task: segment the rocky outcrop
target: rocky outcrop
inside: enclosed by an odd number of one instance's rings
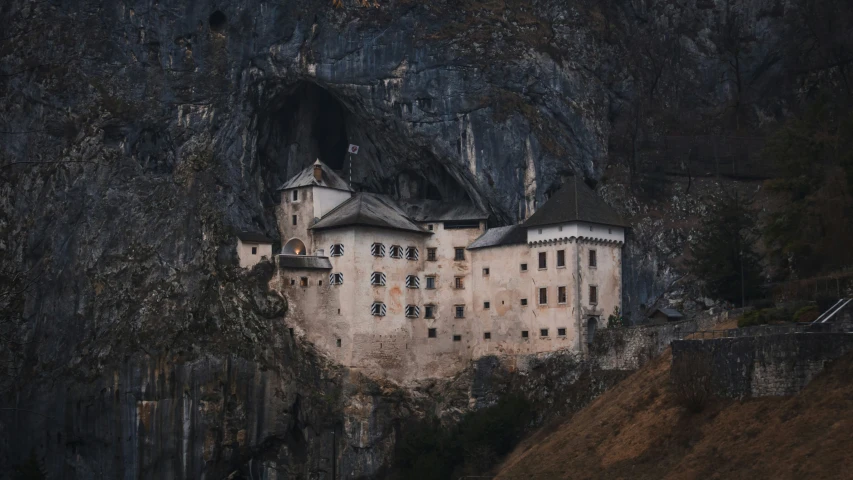
[[[418,411],[402,392],[339,372],[289,336],[284,303],[265,289],[266,266],[248,273],[237,271],[233,232],[245,229],[274,234],[275,187],[318,156],[364,190],[451,200],[468,198],[491,213],[494,224],[523,218],[572,172],[582,174],[635,224],[633,243],[626,251],[626,309],[633,315],[680,276],[672,263],[702,202],[691,179],[708,173],[704,155],[691,153],[730,144],[733,132],[750,137],[783,116],[805,91],[845,88],[846,63],[832,56],[850,10],[839,2],[823,29],[805,28],[807,22],[826,18],[797,0],[595,1],[344,1],[341,9],[322,1],[151,2],[36,2],[13,0],[0,7],[3,30],[0,60],[0,255],[3,360],[0,464],[14,463],[32,450],[50,455],[50,472],[59,478],[160,477],[194,478],[254,472],[263,457],[267,478],[327,475],[380,476],[393,448],[394,419]],[[758,169],[755,155],[730,154],[739,167],[722,172],[745,178]],[[360,144],[358,156],[344,157],[341,145]]]

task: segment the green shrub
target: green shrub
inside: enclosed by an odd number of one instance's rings
[[[817,305],[807,305],[797,310],[792,317],[792,321],[797,322],[813,322],[819,315],[819,311]]]
[[[790,318],[790,314],[786,309],[772,308],[765,308],[760,310],[756,309],[746,313],[738,321],[738,328],[788,321]]]

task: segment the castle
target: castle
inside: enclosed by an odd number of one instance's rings
[[[399,381],[452,375],[478,357],[493,354],[524,354],[570,349],[585,355],[589,340],[621,303],[622,250],[626,226],[618,214],[575,176],[520,225],[487,229],[487,214],[472,206],[425,200],[396,201],[385,196],[354,191],[337,174],[319,160],[280,186],[281,202],[277,212],[278,227],[284,244],[280,255],[274,255],[278,270],[270,285],[289,301],[288,324],[338,363],[373,374],[379,374]]]

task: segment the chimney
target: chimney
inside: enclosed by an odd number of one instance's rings
[[[313,171],[315,180],[319,182],[323,181],[322,180],[322,166],[318,159],[313,165],[314,169]]]

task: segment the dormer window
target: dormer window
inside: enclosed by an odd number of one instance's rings
[[[336,257],[343,256],[344,252],[344,246],[341,244],[333,244],[330,248],[330,256],[332,257]]]
[[[371,275],[371,285],[378,286],[386,286],[386,275],[381,272],[373,272]]]
[[[329,276],[329,284],[332,285],[339,285],[343,284],[343,273],[331,273]]]
[[[417,261],[419,257],[419,255],[417,247],[411,246],[410,246],[406,248],[406,259],[409,260]]]
[[[384,244],[380,243],[373,243],[371,246],[371,255],[375,257],[384,257],[385,255],[385,248]]]
[[[397,245],[392,245],[390,248],[390,257],[393,258],[398,259],[403,258],[403,249],[401,246]]]
[[[406,287],[409,288],[413,289],[417,289],[420,287],[420,283],[419,278],[417,275],[408,275],[406,278]]]
[[[371,315],[376,316],[385,316],[387,312],[387,309],[385,304],[381,302],[374,302],[371,307]]]
[[[415,305],[407,305],[405,309],[405,316],[409,318],[418,318],[420,315],[420,310],[419,306]]]

